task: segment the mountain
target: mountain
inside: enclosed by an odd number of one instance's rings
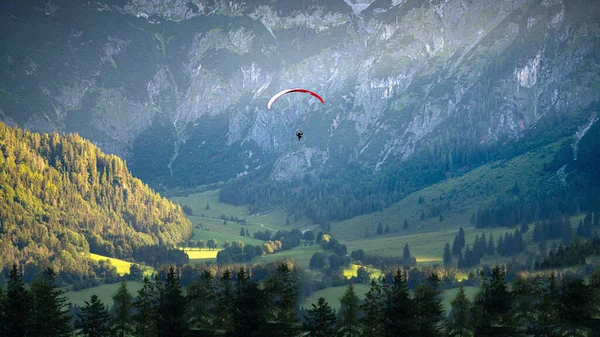
[[[77,275],[93,275],[95,263],[87,256],[90,252],[133,261],[136,251],[143,247],[156,245],[171,246],[188,238],[191,234],[191,224],[184,215],[180,206],[167,201],[138,179],[132,177],[124,161],[113,155],[106,155],[90,142],[75,134],[64,135],[32,133],[0,123],[0,268],[5,271],[16,261],[28,271],[51,266],[65,273]],[[31,278],[36,273],[28,273]]]
[[[133,173],[157,189],[200,186],[239,177],[221,196],[227,202],[249,204],[258,209],[290,199],[291,190],[304,189],[295,196],[307,205],[301,212],[320,222],[380,210],[412,192],[496,159],[509,158],[574,134],[579,128],[595,122],[600,74],[600,5],[597,1],[527,0],[470,0],[450,1],[386,0],[279,1],[129,0],[85,2],[70,0],[50,0],[44,5],[32,0],[0,3],[0,32],[12,32],[1,37],[0,117],[6,122],[41,131],[76,131],[108,152],[125,157]],[[287,87],[307,87],[325,98],[324,106],[308,96],[289,95],[272,110],[265,109],[269,97]],[[299,143],[293,134],[301,126],[306,136]],[[348,206],[333,215],[328,203]]]

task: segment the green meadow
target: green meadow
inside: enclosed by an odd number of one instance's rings
[[[320,246],[316,245],[304,247],[304,244],[301,245],[290,250],[284,251],[279,251],[275,253],[264,256],[254,260],[255,262],[260,263],[267,263],[279,261],[285,258],[287,258],[295,260],[297,265],[309,270],[309,263],[311,258],[314,253],[319,252],[323,252]]]
[[[308,309],[312,308],[311,304],[316,304],[319,298],[322,297],[328,302],[330,306],[338,311],[341,306],[339,300],[343,295],[347,289],[347,286],[339,286],[337,287],[332,287],[317,291],[312,294],[301,303],[301,306]],[[455,297],[459,290],[457,287],[453,289],[449,289],[443,290],[441,296],[442,300],[442,304],[447,313],[451,310],[451,302]],[[358,296],[360,300],[364,299],[365,295],[369,290],[371,286],[364,284],[355,284],[354,286],[356,295]],[[472,301],[480,288],[469,286],[464,287],[467,298],[468,298]]]
[[[495,162],[481,166],[459,177],[451,178],[413,193],[391,206],[386,208],[381,211],[355,217],[344,221],[332,223],[332,234],[339,240],[345,243],[354,240],[364,239],[365,231],[369,229],[371,237],[375,237],[377,225],[381,222],[383,226],[390,225],[392,235],[407,235],[430,232],[444,231],[461,226],[465,228],[471,227],[470,220],[473,214],[478,208],[489,205],[498,198],[507,198],[514,197],[509,193],[516,181],[521,187],[521,196],[535,191],[540,182],[555,174],[544,170],[544,165],[551,162],[562,141],[544,147],[521,155],[504,162]],[[432,207],[438,207],[445,208],[442,221],[437,217],[428,217],[429,212]],[[403,230],[404,219],[409,223],[409,230]],[[425,213],[425,218],[421,220],[421,213]],[[422,203],[418,203],[421,196]]]
[[[179,197],[173,197],[169,199],[174,202],[188,206],[192,209],[194,216],[204,215],[204,217],[220,219],[221,215],[237,217],[241,219],[245,219],[248,223],[263,224],[268,227],[276,229],[284,229],[288,215],[283,209],[276,209],[264,214],[260,213],[254,214],[250,214],[247,206],[235,206],[219,202],[219,189],[215,189]],[[311,221],[305,218],[294,222],[292,217],[290,217],[290,228],[297,228],[309,226],[313,224]],[[205,209],[208,202],[210,209]]]
[[[116,267],[118,274],[122,276],[130,273],[130,267],[133,263],[126,261],[114,258],[104,256],[96,254],[90,253],[90,258],[96,261],[105,260],[110,260],[111,264]],[[145,268],[144,275],[149,276],[154,273],[154,268],[147,266],[142,266],[142,268]]]
[[[112,284],[105,284],[94,287],[89,288],[78,291],[69,291],[65,294],[70,302],[79,306],[85,305],[84,300],[89,302],[92,295],[97,295],[102,302],[106,305],[111,306],[113,302],[112,297],[117,291],[121,283],[116,283]],[[137,292],[142,288],[143,284],[142,282],[134,281],[127,281],[127,287],[132,296],[137,296]]]

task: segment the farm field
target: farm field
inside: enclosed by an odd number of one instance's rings
[[[212,250],[204,249],[200,250],[195,248],[194,249],[188,248],[184,248],[186,249],[183,249],[188,256],[191,263],[201,263],[208,260],[215,260],[217,255],[217,253],[222,249],[218,249]]]
[[[133,263],[126,261],[114,258],[112,258],[96,254],[90,253],[90,258],[96,261],[105,260],[109,259],[112,265],[116,267],[118,274],[122,276],[130,273],[130,267]],[[145,276],[151,276],[154,271],[153,267],[145,266],[141,267],[147,269],[143,272]]]

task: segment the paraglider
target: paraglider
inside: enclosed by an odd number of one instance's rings
[[[303,93],[307,93],[315,97],[324,105],[324,101],[322,97],[316,93],[310,90],[299,88],[294,88],[292,89],[287,89],[280,92],[273,96],[269,101],[267,105],[268,110],[270,110],[274,102],[282,96],[289,93],[298,92]],[[298,141],[300,141],[303,135],[303,131],[302,128],[307,119],[308,118],[305,118],[301,126],[301,127],[300,131],[296,132],[296,136],[298,137]]]

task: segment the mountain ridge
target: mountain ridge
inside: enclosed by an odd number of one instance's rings
[[[88,4],[62,0],[42,12],[31,2],[2,5],[3,29],[22,32],[6,38],[2,48],[8,56],[0,64],[8,72],[0,86],[2,118],[29,128],[79,132],[109,152],[125,156],[133,173],[157,189],[201,186],[255,173],[265,184],[323,178],[357,166],[355,179],[366,180],[380,172],[392,187],[404,184],[393,172],[425,167],[424,185],[485,163],[498,148],[515,146],[515,141],[539,129],[542,138],[563,126],[587,119],[598,103],[600,44],[600,26],[594,15],[600,8],[593,0],[576,4],[559,0],[529,1],[496,1],[484,0],[422,3],[415,1],[367,1],[360,12],[353,10],[354,1],[328,3],[283,1],[235,2],[138,0]],[[323,108],[297,95],[281,101],[275,113],[264,108],[270,95],[288,86],[306,86],[320,93],[327,102]],[[303,142],[297,142],[292,132],[309,113]],[[31,46],[47,45],[50,53],[33,52]],[[56,27],[56,37],[42,34],[46,27]],[[23,18],[32,18],[31,27],[21,27]],[[33,33],[48,38],[44,42]]]

